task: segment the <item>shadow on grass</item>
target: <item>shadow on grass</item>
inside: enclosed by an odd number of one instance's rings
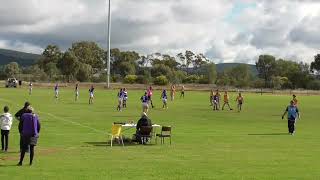
[[[7,152],[1,152],[0,154],[20,154],[20,151],[9,151]]]
[[[0,164],[0,168],[3,167],[18,167],[17,164],[3,165]]]
[[[135,116],[129,115],[115,115],[114,116],[110,116],[110,117],[114,117],[118,118],[116,117],[123,118],[132,118],[139,119],[139,117],[134,115]]]
[[[111,146],[110,141],[105,141],[107,142],[84,142],[87,144],[97,147],[109,147]],[[125,141],[124,144],[124,146],[140,146],[143,145],[136,142],[131,142]],[[117,146],[121,147],[123,145],[118,143],[119,142],[113,142],[113,146]],[[157,144],[154,144],[153,140],[152,143],[148,143],[142,146],[152,146]]]
[[[275,136],[284,135],[288,135],[288,133],[263,133],[259,134],[249,134],[247,135],[258,136]]]

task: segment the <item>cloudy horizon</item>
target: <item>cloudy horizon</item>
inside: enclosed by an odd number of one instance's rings
[[[201,0],[194,1],[185,0],[112,0],[112,30],[111,47],[123,50],[134,50],[142,54],[148,54],[157,52],[175,54],[188,50],[204,54],[216,63],[229,62],[254,63],[260,54],[270,54],[276,57],[310,63],[315,55],[319,53],[320,39],[318,32],[320,28],[320,2],[313,0]],[[103,49],[107,47],[106,33],[107,27],[107,7],[106,0],[71,0],[67,1],[59,0],[32,0],[28,1],[20,0],[13,0],[9,1],[1,0],[0,14],[0,48],[24,51],[34,53],[41,53],[48,44],[56,44],[64,50],[71,46],[73,42],[85,40],[97,42]]]

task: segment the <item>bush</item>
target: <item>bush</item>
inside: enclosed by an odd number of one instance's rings
[[[173,71],[173,74],[172,83],[182,83],[185,78],[186,78],[187,74],[186,72],[178,70],[179,71]]]
[[[122,78],[120,74],[114,74],[116,75],[112,75],[110,79],[112,83],[113,82],[115,82],[113,83],[118,82],[122,81]]]
[[[161,76],[156,77],[154,81],[154,84],[157,85],[167,85],[169,82],[166,76],[161,75]]]
[[[198,82],[200,83],[198,84],[209,84],[209,78],[205,76],[202,76],[200,77]]]
[[[101,73],[98,77],[94,76],[90,79],[92,79],[92,82],[97,83],[106,82],[107,81],[107,77],[106,73]]]
[[[150,77],[141,75],[138,75],[136,81],[136,83],[143,84],[149,84],[150,82]]]
[[[137,80],[137,76],[135,75],[128,75],[126,76],[125,77],[123,82],[125,83],[132,84],[134,84]]]
[[[320,80],[314,80],[312,81],[307,84],[307,88],[313,90],[320,90]]]
[[[198,83],[200,78],[198,77],[200,76],[194,75],[189,75],[191,76],[187,76],[183,81],[183,83]]]

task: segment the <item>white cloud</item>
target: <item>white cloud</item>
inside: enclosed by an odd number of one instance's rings
[[[310,62],[320,46],[320,40],[317,34],[320,27],[320,2],[312,0],[199,0],[112,0],[112,47],[117,47],[127,50],[135,50],[144,54],[156,52],[171,53],[177,53],[187,49],[200,53],[204,53],[217,62],[243,62],[254,63],[259,54],[264,54],[268,53],[280,58],[292,58]],[[32,0],[28,1],[20,0],[0,0],[0,15],[0,47],[35,52],[39,52],[48,44],[57,44],[64,49],[70,46],[73,41],[88,40],[95,41],[106,48],[106,28],[107,13],[106,0]],[[226,18],[232,14],[232,22]],[[244,5],[239,11],[238,5]]]

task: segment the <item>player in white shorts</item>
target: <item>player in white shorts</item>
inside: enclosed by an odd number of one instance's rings
[[[93,104],[94,96],[94,89],[93,84],[89,90],[89,104]]]
[[[167,93],[165,89],[164,89],[161,95],[162,100],[163,104],[163,109],[167,108],[166,109],[168,108],[167,103]]]
[[[59,93],[59,87],[58,83],[57,83],[54,88],[55,94],[55,99],[58,99]]]
[[[29,95],[33,94],[32,93],[32,87],[33,85],[31,81],[30,80],[29,87]]]
[[[77,82],[75,89],[75,101],[77,101],[79,97],[79,86]]]
[[[144,95],[144,97],[143,95],[140,99],[142,102],[142,106],[143,112],[147,113],[149,108],[149,104],[148,106],[149,102],[149,99],[146,91]]]

